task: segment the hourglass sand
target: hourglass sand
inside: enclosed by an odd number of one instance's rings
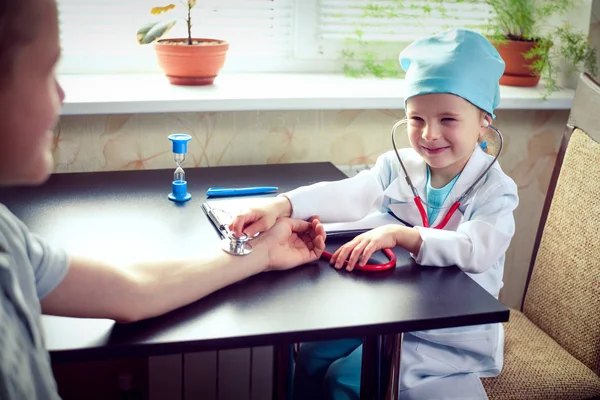
[[[187,182],[185,176],[185,172],[182,166],[185,160],[185,156],[187,152],[187,143],[193,138],[189,135],[181,133],[175,133],[177,134],[172,134],[168,137],[172,142],[172,150],[174,154],[174,159],[177,165],[174,174],[174,179],[172,183],[172,192],[168,196],[169,199],[176,202],[185,202],[191,199],[191,194],[187,192]]]

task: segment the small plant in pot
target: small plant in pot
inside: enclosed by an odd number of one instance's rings
[[[596,74],[596,52],[583,34],[575,31],[568,24],[557,28],[544,26],[551,17],[563,17],[576,4],[578,0],[545,0],[541,1],[521,0],[484,0],[496,13],[488,25],[489,37],[495,45],[506,64],[505,72],[500,81],[501,85],[518,86],[536,86],[539,82],[540,78],[544,78],[545,90],[544,98],[560,88],[557,82],[559,75],[575,71],[585,71]]]
[[[145,25],[137,31],[137,39],[139,44],[147,44],[154,43],[159,66],[164,72],[171,83],[178,85],[211,85],[225,63],[226,53],[229,47],[228,43],[223,40],[204,38],[192,38],[192,22],[191,15],[192,9],[197,5],[197,0],[182,0],[181,4],[185,9],[185,15],[184,19],[187,26],[187,38],[160,39],[177,23],[176,19],[152,22]],[[173,4],[159,7],[153,7],[150,12],[153,16],[168,13],[178,7]]]

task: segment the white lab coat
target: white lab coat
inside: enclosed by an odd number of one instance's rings
[[[361,219],[377,208],[384,212],[391,211],[400,218],[417,227],[422,238],[422,245],[418,254],[411,254],[417,263],[439,267],[456,265],[497,299],[502,285],[505,254],[514,233],[513,211],[518,205],[517,185],[501,169],[497,162],[493,166],[455,213],[443,230],[422,227],[421,217],[413,200],[413,194],[406,182],[395,153],[391,151],[379,156],[373,169],[361,172],[354,177],[334,182],[323,182],[299,188],[285,194],[292,203],[293,217],[305,219],[318,214],[324,222],[343,222]],[[459,373],[469,373],[476,380],[464,385],[465,393],[458,393],[453,398],[485,398],[485,394],[481,396],[473,395],[473,385],[478,385],[483,393],[478,377],[495,376],[500,373],[503,361],[504,332],[501,323],[413,332],[404,335],[400,384],[403,391],[443,377]],[[456,182],[432,226],[440,222],[448,209],[470,186],[493,159],[477,147]],[[400,154],[414,185],[422,196],[425,192],[426,178],[426,163],[412,148],[400,149]],[[448,380],[449,388],[456,389],[457,385]],[[437,381],[436,392],[441,389]]]

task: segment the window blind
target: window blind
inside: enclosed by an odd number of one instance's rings
[[[168,13],[155,16],[150,14],[151,7],[168,5],[170,1],[150,0],[104,0],[100,1],[58,0],[61,40],[63,52],[59,73],[101,73],[144,72],[157,70],[153,45],[138,45],[135,32],[146,23],[160,19],[177,19],[177,23],[164,37],[187,37],[187,29],[184,19],[187,10],[180,0],[171,0],[177,7]],[[230,45],[227,64],[238,63],[233,69],[241,69],[258,56],[273,59],[284,58],[291,52],[293,15],[292,0],[201,0],[192,11],[192,36],[226,40]]]
[[[360,32],[361,38],[366,41],[403,42],[409,42],[421,37],[435,33],[447,28],[463,27],[482,32],[488,19],[492,16],[492,9],[487,5],[479,2],[445,1],[432,0],[428,1],[406,0],[320,0],[319,11],[319,36],[323,39],[336,39],[357,38],[357,32]],[[431,12],[425,12],[423,7],[429,7]]]

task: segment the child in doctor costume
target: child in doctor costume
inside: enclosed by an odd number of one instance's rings
[[[364,264],[376,250],[397,246],[407,249],[419,264],[433,266],[457,266],[497,299],[502,285],[505,254],[514,233],[513,212],[518,203],[517,187],[496,162],[442,229],[423,227],[423,223],[394,151],[389,151],[378,158],[373,168],[341,181],[319,183],[299,188],[279,196],[267,205],[249,210],[235,218],[230,227],[234,233],[251,235],[269,229],[280,216],[290,216],[305,219],[317,214],[324,222],[341,222],[361,219],[375,209],[393,213],[415,227],[385,225],[362,234],[336,251],[331,259],[336,268],[351,270],[358,264]],[[481,150],[477,142],[490,124],[500,100],[499,79],[504,70],[504,62],[490,42],[478,33],[465,29],[452,29],[415,41],[400,53],[400,63],[405,72],[405,107],[410,148],[400,150],[400,155],[414,184],[426,204],[428,223],[433,227],[442,220],[452,204],[472,185],[493,159]],[[479,377],[497,376],[502,369],[504,334],[501,323],[405,333],[402,347],[400,387],[402,399],[487,399]],[[359,399],[362,346],[360,338],[334,341],[302,343],[298,354],[295,375],[294,400],[322,398],[335,399]]]

